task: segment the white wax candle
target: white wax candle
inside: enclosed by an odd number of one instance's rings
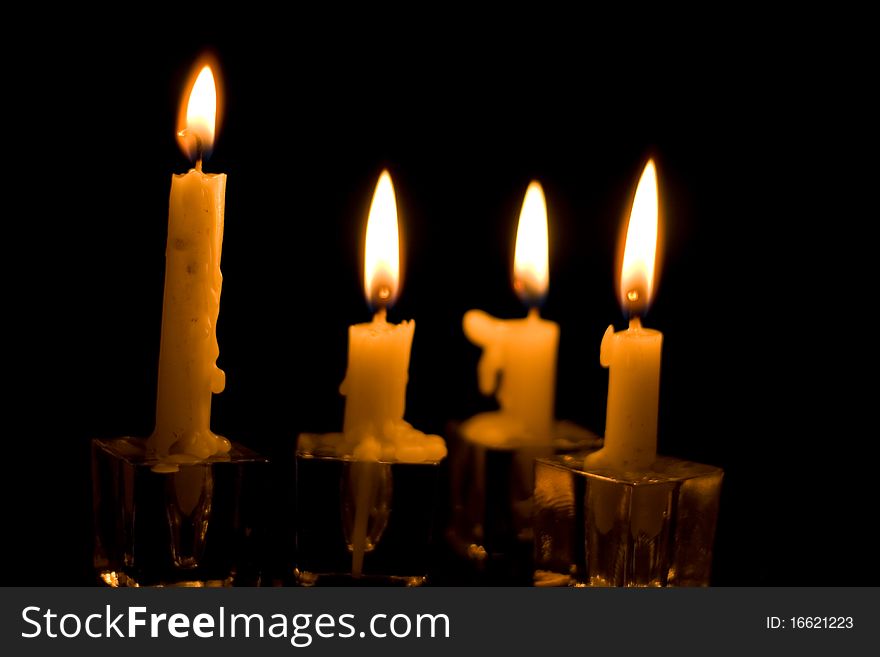
[[[609,371],[604,457],[609,465],[626,470],[642,470],[649,467],[656,458],[657,447],[657,428],[662,335],[659,331],[642,328],[638,319],[634,319],[627,330],[615,332],[613,326],[609,326],[601,343],[600,361]]]
[[[399,284],[399,237],[397,205],[390,173],[383,171],[377,183],[368,217],[365,249],[364,286],[366,297],[371,304],[380,308],[371,323],[352,325],[349,330],[349,350],[346,376],[339,389],[346,398],[343,434],[356,443],[368,436],[379,440],[391,436],[393,425],[402,421],[405,409],[405,401],[410,355],[415,325],[411,320],[398,325],[387,323],[385,307],[395,300]]]
[[[216,91],[211,69],[204,67],[193,86],[188,102],[186,141],[195,145],[193,154],[198,160],[197,167],[184,175],[173,175],[170,196],[163,313],[158,379],[156,428],[148,443],[149,448],[158,458],[200,459],[230,450],[230,442],[210,431],[211,396],[225,388],[225,375],[216,365],[219,349],[216,334],[222,279],[220,263],[223,234],[226,174],[206,174],[201,171],[201,153],[213,140],[216,105]],[[209,105],[198,107],[200,102]]]
[[[600,363],[609,369],[609,385],[604,448],[587,457],[585,465],[635,471],[648,469],[657,457],[657,428],[662,334],[658,331],[642,328],[639,317],[646,309],[653,292],[656,256],[658,209],[656,172],[653,161],[649,161],[638,184],[627,229],[619,291],[621,304],[634,316],[627,331],[614,332],[613,326],[609,326],[601,343]]]
[[[463,319],[463,329],[469,340],[484,349],[478,365],[479,388],[484,395],[495,394],[500,407],[499,414],[483,414],[474,418],[463,428],[472,439],[493,443],[524,439],[536,442],[548,442],[552,439],[555,416],[555,385],[559,327],[556,323],[541,318],[536,306],[547,292],[549,255],[546,201],[540,183],[532,182],[526,191],[518,224],[514,262],[513,286],[525,304],[532,307],[525,319],[505,320],[495,318],[480,310],[467,311]]]
[[[366,234],[364,279],[365,293],[371,305],[380,307],[371,323],[352,325],[349,330],[349,347],[347,371],[339,390],[346,398],[341,448],[344,456],[355,460],[348,473],[352,479],[348,484],[355,492],[355,513],[351,533],[352,575],[358,577],[362,574],[366,552],[370,549],[367,537],[370,510],[382,502],[378,497],[391,489],[378,484],[383,472],[380,461],[416,462],[437,462],[447,454],[443,438],[423,434],[403,420],[411,349],[415,325],[412,320],[396,325],[386,322],[386,307],[395,300],[399,284],[399,237],[397,207],[390,174],[384,170],[378,181],[371,205]]]
[[[376,314],[372,322],[349,326],[349,348],[347,372],[339,390],[346,398],[343,432],[359,440],[367,435],[378,437],[389,433],[386,425],[403,420],[411,349],[415,326],[415,321],[405,321],[397,325],[386,322],[384,311]]]

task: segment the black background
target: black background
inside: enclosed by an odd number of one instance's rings
[[[615,243],[641,169],[650,155],[657,161],[665,237],[659,290],[645,325],[664,331],[659,444],[663,453],[722,466],[726,472],[713,578],[717,585],[878,584],[870,537],[878,498],[873,481],[877,434],[868,417],[876,396],[871,259],[857,252],[877,211],[869,200],[873,129],[863,116],[867,52],[857,34],[821,16],[602,16],[595,14],[422,11],[235,19],[207,26],[184,9],[172,11],[161,28],[128,18],[102,30],[79,15],[70,29],[32,30],[7,54],[7,93],[6,270],[8,376],[3,583],[32,584],[90,583],[89,439],[150,433],[153,426],[170,175],[190,167],[173,137],[178,105],[191,63],[208,47],[218,56],[226,99],[217,144],[204,170],[228,174],[219,342],[228,389],[213,400],[213,429],[278,459],[288,459],[297,432],[340,429],[347,326],[371,317],[360,290],[363,235],[372,189],[382,168],[390,168],[397,192],[405,257],[403,291],[389,318],[417,320],[405,417],[425,431],[442,432],[447,422],[493,406],[476,391],[477,350],[461,334],[461,316],[472,307],[506,318],[525,314],[509,283],[516,221],[525,187],[533,177],[544,184],[550,215],[551,282],[542,315],[561,324],[556,415],[602,432],[608,374],[598,363],[599,342],[608,323],[625,326],[614,292]]]

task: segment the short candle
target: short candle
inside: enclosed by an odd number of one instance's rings
[[[495,393],[501,412],[481,414],[469,420],[463,429],[475,441],[497,444],[518,440],[535,443],[550,443],[554,434],[555,380],[559,325],[540,317],[538,306],[547,292],[549,276],[548,222],[545,197],[540,183],[533,181],[526,191],[518,223],[513,272],[513,287],[529,310],[526,319],[502,320],[480,310],[470,310],[463,317],[463,329],[469,340],[484,349],[478,365],[478,379],[481,392],[487,396]]]
[[[400,278],[400,253],[397,205],[390,173],[383,171],[377,183],[368,217],[365,245],[364,290],[366,298],[376,311],[372,322],[353,325],[349,327],[349,349],[347,370],[339,391],[346,397],[341,450],[341,456],[351,457],[355,462],[351,470],[352,486],[356,493],[355,514],[352,531],[352,576],[359,577],[363,572],[368,516],[379,496],[380,462],[403,462],[414,463],[438,461],[446,456],[446,444],[441,437],[420,432],[403,419],[411,349],[415,327],[412,319],[395,325],[387,321],[387,309],[397,297]]]
[[[371,322],[349,326],[349,350],[347,372],[339,390],[346,398],[343,433],[359,442],[367,436],[377,437],[386,433],[386,426],[403,420],[411,348],[416,322],[408,320],[396,325],[387,322],[387,307],[396,299],[400,278],[398,217],[392,181],[389,172],[383,171],[376,186],[368,219],[365,244],[364,289],[367,300],[376,311]]]
[[[658,224],[658,199],[656,170],[653,160],[649,160],[638,183],[626,232],[625,244],[618,291],[622,308],[631,316],[628,330],[615,332],[613,325],[608,327],[601,343],[600,360],[602,366],[609,368],[609,383],[604,447],[586,458],[586,465],[632,471],[645,470],[655,461],[657,453],[657,429],[662,332],[641,327],[641,316],[646,312],[652,297],[654,286]]]

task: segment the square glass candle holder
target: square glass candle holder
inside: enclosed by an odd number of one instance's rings
[[[296,542],[294,572],[296,582],[302,586],[421,586],[427,579],[441,459],[421,462],[379,461],[360,461],[336,453],[342,434],[301,434],[296,453]],[[357,530],[359,498],[369,500],[362,512],[364,543],[361,573],[353,574],[355,534]]]
[[[555,433],[551,441],[537,442],[506,437],[502,440],[484,439],[467,431],[468,423],[451,426],[450,459],[451,513],[447,535],[453,550],[469,564],[467,570],[490,583],[529,584],[533,573],[533,505],[535,459],[584,450],[594,450],[602,447],[602,440],[593,433],[568,421],[557,421],[554,426]]]
[[[171,464],[148,457],[145,439],[125,438],[92,441],[93,503],[95,530],[94,564],[99,580],[110,586],[212,586],[257,585],[261,582],[261,566],[265,537],[263,486],[267,478],[268,459],[234,442],[229,453],[190,463]]]
[[[649,471],[638,473],[617,472],[599,468],[584,469],[585,452],[538,459],[535,471],[534,515],[535,531],[535,584],[541,586],[616,586],[629,587],[708,586],[723,472],[720,468],[668,457],[658,457]]]

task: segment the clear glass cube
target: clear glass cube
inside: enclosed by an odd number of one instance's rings
[[[535,561],[535,585],[545,585],[653,587],[672,586],[709,586],[712,555],[723,471],[719,468],[668,457],[658,457],[650,471],[639,473],[616,472],[606,469],[584,469],[585,452],[539,459],[536,463],[534,499]]]
[[[95,530],[94,565],[100,581],[110,586],[223,586],[260,584],[265,534],[263,487],[267,477],[267,459],[234,442],[230,453],[197,462],[173,465],[148,458],[144,439],[126,438],[92,441],[93,503]]]
[[[601,439],[591,432],[567,421],[556,422],[553,441],[537,443],[520,440],[505,440],[492,443],[475,439],[457,427],[450,443],[451,516],[447,536],[454,550],[490,582],[529,584],[533,571],[533,505],[535,460],[582,450],[597,449],[602,445]]]
[[[421,462],[377,461],[358,461],[349,456],[336,456],[332,449],[322,450],[321,445],[331,444],[334,434],[305,434],[300,437],[296,454],[296,542],[294,574],[298,584],[305,586],[361,585],[420,586],[427,580],[441,459]],[[361,572],[354,576],[354,538],[358,521],[358,497],[364,481],[369,482],[368,503],[360,513],[365,542]]]

